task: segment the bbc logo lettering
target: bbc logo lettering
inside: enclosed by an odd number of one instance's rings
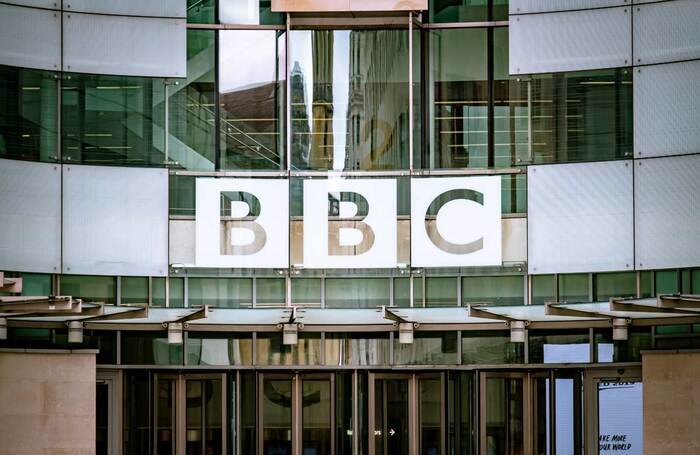
[[[398,258],[399,219],[397,205],[397,180],[387,178],[347,179],[331,177],[324,179],[308,179],[303,181],[303,217],[290,223],[300,228],[302,262],[293,265],[308,268],[394,268],[400,266]],[[227,268],[285,268],[289,266],[289,184],[285,179],[198,178],[196,185],[196,267]],[[412,267],[501,266],[501,181],[499,176],[471,177],[411,178],[410,197],[410,262]]]

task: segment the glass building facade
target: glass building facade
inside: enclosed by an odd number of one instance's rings
[[[19,66],[0,51],[0,213],[9,215],[0,224],[0,276],[23,283],[20,291],[0,283],[0,297],[70,296],[111,308],[80,320],[81,340],[71,340],[71,319],[34,320],[42,315],[0,313],[0,349],[97,349],[96,444],[97,454],[254,454],[267,455],[494,454],[609,454],[608,437],[624,435],[628,454],[642,454],[642,352],[696,347],[700,325],[677,307],[654,313],[643,305],[700,294],[700,260],[697,201],[678,194],[696,194],[697,149],[656,150],[643,139],[645,111],[640,107],[652,83],[643,79],[658,66],[700,61],[700,54],[670,62],[601,55],[563,56],[551,42],[551,59],[532,50],[538,19],[546,30],[556,30],[584,9],[595,15],[632,6],[554,8],[516,0],[429,0],[424,7],[382,11],[300,11],[276,1],[187,0],[180,21],[184,73],[138,74],[132,71],[82,70],[62,47],[59,67]],[[453,260],[492,247],[497,259]],[[493,224],[482,224],[473,206],[492,207]],[[422,234],[449,259],[439,260],[418,242]],[[261,261],[231,262],[224,258],[261,253]],[[700,100],[695,93],[687,116],[696,116]],[[206,199],[207,185],[218,185],[213,202]],[[144,11],[132,17],[167,19]],[[613,335],[621,319],[626,336]],[[67,7],[56,9],[66,22]],[[210,230],[203,217],[216,219]],[[449,187],[457,181],[471,189]]]

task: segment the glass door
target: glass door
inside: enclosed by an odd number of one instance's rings
[[[530,403],[526,398],[526,392],[528,388],[529,379],[526,373],[481,373],[480,382],[480,437],[480,453],[490,455],[518,455],[530,452],[530,433],[525,427],[529,420],[525,421],[526,405]]]
[[[259,394],[258,401],[259,411],[258,450],[260,455],[292,455],[292,438],[293,432],[292,423],[294,399],[294,375],[260,374],[258,390]]]
[[[258,402],[259,410],[258,453],[262,455],[334,455],[335,439],[333,423],[335,419],[335,376],[331,374],[283,374],[261,373],[259,377],[259,391]]]
[[[369,442],[369,455],[413,454],[416,446],[416,411],[415,376],[411,375],[374,374],[370,372],[369,379]]]
[[[444,396],[446,395],[444,374],[427,374],[418,376],[418,413],[419,435],[420,446],[419,453],[422,455],[440,455],[445,453],[445,440],[446,436],[445,427],[445,416],[446,412]]]
[[[177,452],[189,455],[224,455],[226,451],[226,438],[223,424],[226,420],[226,409],[224,405],[226,401],[225,380],[225,374],[213,374],[211,375],[185,375],[180,377],[178,397],[180,396],[178,414],[179,428],[185,428],[178,435],[178,446],[185,448]]]
[[[178,377],[177,375],[155,373],[153,379],[153,397],[154,403],[153,407],[154,411],[153,422],[154,442],[153,446],[155,455],[173,455],[177,453],[176,444],[176,404]]]

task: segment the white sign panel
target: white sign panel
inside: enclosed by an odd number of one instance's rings
[[[502,247],[501,220],[501,176],[482,176],[478,177],[414,178],[411,182],[411,266],[418,267],[481,266],[498,266],[502,265],[501,252]]]
[[[643,455],[643,384],[639,382],[601,382],[598,386],[599,420],[598,424],[599,430],[599,455]]]
[[[304,180],[303,265],[310,268],[393,268],[397,266],[397,230],[396,181],[392,179],[330,179]]]
[[[289,223],[288,210],[288,181],[280,179],[198,178],[196,182],[196,267],[276,268],[288,268]]]

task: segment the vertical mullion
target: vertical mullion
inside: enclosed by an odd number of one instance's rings
[[[494,91],[493,87],[494,75],[493,28],[489,27],[487,30],[487,87],[488,98],[487,119],[487,164],[488,168],[492,168],[495,166],[494,121]],[[491,15],[491,8],[489,8],[489,18]]]

